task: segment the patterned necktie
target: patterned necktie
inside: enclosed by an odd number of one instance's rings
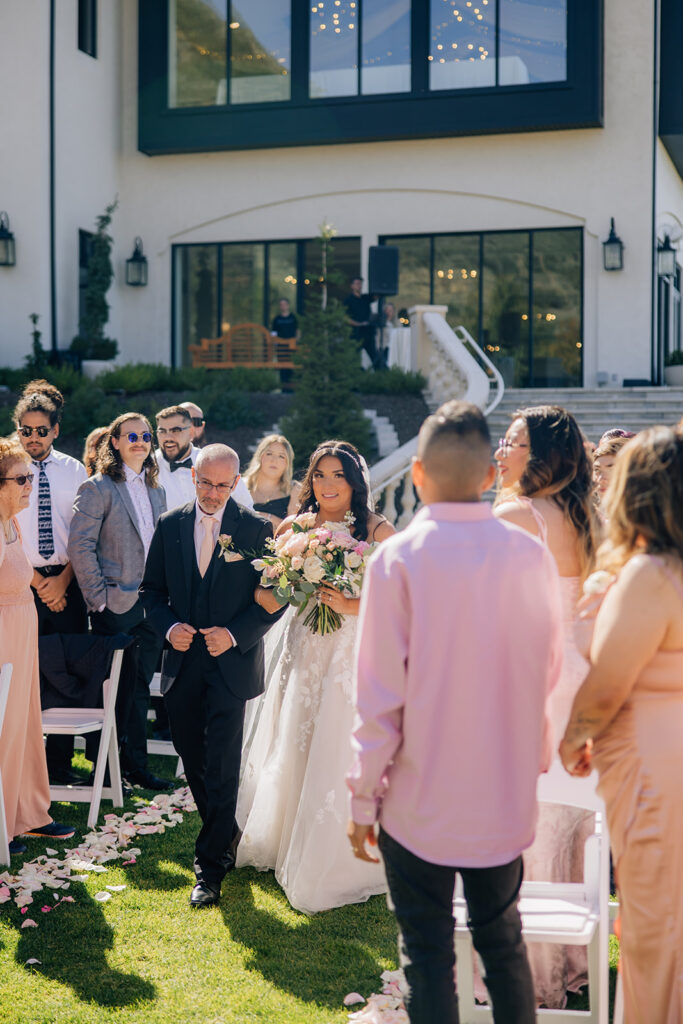
[[[200,521],[204,532],[201,543],[199,557],[199,571],[201,576],[204,577],[209,566],[213,553],[215,542],[213,532],[213,525],[215,521],[212,517],[206,516]]]
[[[50,558],[54,552],[54,542],[52,524],[52,515],[50,486],[44,463],[34,463],[39,470],[38,493],[38,548],[40,556],[46,560]]]

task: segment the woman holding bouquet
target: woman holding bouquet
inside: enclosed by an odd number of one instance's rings
[[[353,588],[346,591],[324,582],[323,558],[330,554],[331,564],[345,547],[347,565],[363,562],[367,546],[379,543],[395,531],[384,518],[370,511],[368,489],[359,453],[350,445],[327,441],[313,453],[302,487],[298,516],[284,520],[277,536],[286,539],[294,569],[301,563],[303,585],[312,592],[304,616],[291,607],[287,616],[282,651],[268,683],[264,705],[245,764],[236,817],[244,832],[237,854],[237,867],[250,865],[261,870],[273,869],[293,908],[311,913],[360,901],[387,890],[383,867],[354,859],[346,841],[347,791],[344,779],[351,757],[350,739],[353,721],[352,671],[359,599]],[[269,611],[280,606],[272,589],[258,587],[255,599]],[[330,545],[324,556],[309,557],[318,545]],[[314,540],[306,533],[318,527]]]

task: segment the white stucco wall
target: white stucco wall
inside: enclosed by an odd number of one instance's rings
[[[75,5],[59,4],[58,115],[58,221],[60,344],[67,344],[77,327],[77,228],[87,228],[117,190],[121,199],[114,223],[116,280],[111,292],[111,334],[119,339],[122,360],[169,360],[171,320],[171,247],[175,242],[253,240],[316,236],[322,219],[330,220],[342,235],[361,235],[364,254],[381,233],[577,226],[585,227],[585,384],[593,385],[598,369],[622,378],[650,376],[650,264],[652,161],[652,58],[651,19],[643,17],[641,0],[605,0],[605,125],[602,129],[236,152],[148,157],[137,151],[137,1],[100,2],[99,55],[97,62],[78,52],[75,43]],[[0,275],[0,312],[9,293],[13,307],[8,321],[0,314],[0,363],[13,362],[9,342],[36,304],[31,288],[47,306],[47,82],[46,61],[26,43],[24,58],[10,45],[15,74],[0,63],[0,85],[19,76],[24,89],[11,88],[19,107],[11,156],[12,189],[0,189],[0,207],[9,209],[22,265]],[[683,184],[661,145],[658,176],[661,212],[683,221]],[[28,18],[34,31],[38,22],[47,46],[47,4],[39,0],[3,0],[11,12],[10,29],[21,41]],[[149,263],[149,286],[143,290],[125,287],[123,268],[135,235],[142,236]],[[603,272],[601,242],[607,237],[611,215],[626,246],[623,273]],[[26,183],[41,196],[41,207],[28,199]],[[30,145],[24,159],[19,140],[28,134]]]

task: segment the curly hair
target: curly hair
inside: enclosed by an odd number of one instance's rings
[[[89,478],[97,471],[97,457],[102,443],[109,429],[106,425],[92,429],[85,440],[82,460]]]
[[[287,463],[280,481],[280,487],[282,495],[290,495],[292,488],[294,454],[292,446],[285,436],[273,433],[266,436],[259,443],[243,476],[243,480],[251,493],[254,489],[264,453],[271,445],[278,444],[284,448],[287,456]]]
[[[1,485],[4,485],[4,479],[6,471],[14,462],[19,461],[30,463],[30,457],[18,440],[14,437],[0,437],[0,477]]]
[[[98,471],[116,481],[121,482],[125,480],[124,464],[120,452],[112,443],[112,438],[119,438],[122,426],[126,421],[139,420],[146,424],[148,430],[153,437],[153,430],[148,420],[143,414],[136,412],[126,412],[115,419],[109,426],[106,434],[98,445],[98,450],[96,466]],[[146,481],[147,485],[154,488],[158,487],[158,468],[152,445],[148,454],[143,463],[143,467],[146,471]]]
[[[348,442],[334,440],[323,442],[312,454],[301,488],[298,512],[319,511],[319,504],[313,491],[313,474],[324,457],[330,456],[340,460],[345,480],[352,487],[351,506],[350,510],[354,517],[353,533],[360,540],[366,540],[368,536],[368,522],[370,511],[368,504],[368,488],[363,472],[360,454],[356,448]]]
[[[578,552],[583,577],[589,572],[594,561],[598,528],[592,497],[594,486],[592,464],[586,449],[582,433],[573,415],[559,406],[544,405],[516,410],[512,419],[523,419],[529,435],[529,455],[523,472],[513,491],[526,497],[549,498],[562,510],[567,520],[576,530],[578,541]]]
[[[599,548],[597,567],[615,573],[634,555],[644,550],[650,553],[672,554],[683,560],[683,522],[680,515],[683,504],[683,431],[679,428],[656,426],[639,433],[624,446],[616,460],[606,497],[606,509],[608,518],[607,539]]]
[[[14,423],[20,427],[23,416],[29,413],[38,412],[48,416],[51,428],[61,422],[64,403],[64,397],[57,387],[51,384],[46,379],[35,379],[26,384],[14,411]]]

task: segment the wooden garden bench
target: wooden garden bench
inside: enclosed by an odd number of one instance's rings
[[[239,366],[255,368],[290,369],[294,368],[293,357],[296,346],[296,339],[282,339],[272,335],[264,326],[253,323],[236,324],[219,338],[213,339],[202,338],[200,345],[188,345],[193,367],[204,367],[210,369],[227,369]]]

